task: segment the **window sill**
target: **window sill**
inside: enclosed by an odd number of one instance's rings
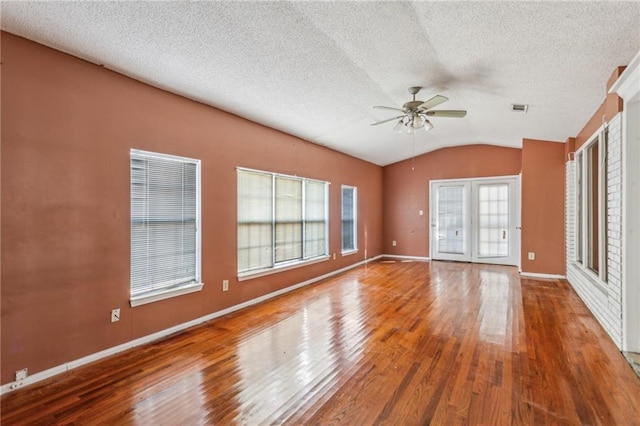
[[[195,292],[201,291],[203,287],[203,283],[191,283],[182,286],[169,289],[164,289],[147,293],[130,298],[130,303],[131,307],[134,307],[143,305],[170,298],[179,296]]]
[[[346,256],[356,254],[358,253],[358,249],[356,249],[352,250],[342,251],[341,254],[342,256]]]
[[[326,256],[317,257],[315,258],[297,262],[277,266],[272,268],[249,272],[245,273],[239,273],[237,277],[239,281],[244,281],[260,277],[278,273],[300,267],[322,262],[327,260],[330,258],[327,254]]]
[[[570,265],[573,266],[577,272],[581,274],[582,278],[587,281],[591,284],[606,296],[608,296],[608,292],[607,283],[604,282],[590,270],[578,262],[574,262]]]

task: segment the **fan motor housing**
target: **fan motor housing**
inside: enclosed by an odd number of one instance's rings
[[[418,107],[424,103],[424,101],[416,100],[412,101],[410,101],[404,104],[403,106],[403,110],[406,112],[407,112],[418,109]]]

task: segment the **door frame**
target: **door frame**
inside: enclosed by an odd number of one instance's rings
[[[475,178],[437,179],[429,180],[429,257],[434,260],[435,240],[436,214],[434,202],[435,193],[433,189],[437,185],[464,185],[469,187],[467,195],[470,199],[467,208],[465,224],[469,229],[469,243],[465,250],[465,255],[455,255],[440,257],[436,260],[454,260],[478,263],[495,263],[516,266],[520,269],[521,233],[521,182],[520,175],[508,175],[504,176],[498,176]],[[509,230],[512,237],[511,252],[507,263],[489,261],[485,259],[477,257],[477,230],[476,225],[478,221],[477,197],[473,188],[479,184],[493,182],[500,183],[510,183],[510,199],[513,221],[509,226]]]

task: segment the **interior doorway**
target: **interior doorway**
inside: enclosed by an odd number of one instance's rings
[[[488,263],[519,266],[520,242],[519,176],[507,176],[505,177],[444,180],[430,180],[430,255],[433,260],[448,260],[481,263]]]

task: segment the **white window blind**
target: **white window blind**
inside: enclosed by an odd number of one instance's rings
[[[273,267],[273,210],[272,206],[273,186],[273,179],[272,174],[248,171],[238,172],[238,242],[238,271],[245,271],[256,270]]]
[[[326,243],[327,227],[327,204],[326,183],[315,181],[305,181],[305,215],[304,230],[305,256],[309,258],[324,255],[328,252]]]
[[[303,225],[302,221],[303,217],[302,200],[302,181],[299,179],[282,177],[278,176],[275,180],[275,263],[290,261],[302,258],[302,231]]]
[[[199,173],[200,161],[133,150],[130,155],[131,181],[131,299],[196,284],[200,283],[199,205]]]
[[[246,169],[238,169],[238,270],[240,274],[252,273],[292,264],[327,255],[328,207],[327,182]]]
[[[345,252],[354,251],[357,249],[357,198],[357,189],[354,187],[346,186],[342,186],[342,207],[341,212],[342,244],[341,248],[343,253]]]

